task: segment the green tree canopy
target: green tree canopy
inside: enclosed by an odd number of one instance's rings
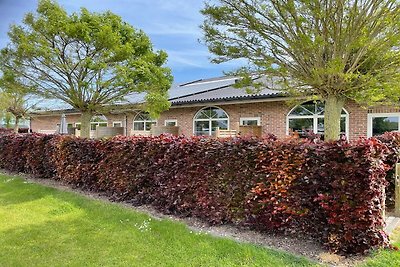
[[[16,71],[21,78],[20,82],[29,87],[36,89],[37,94],[49,98],[60,99],[82,113],[81,121],[82,125],[81,136],[89,137],[90,118],[95,114],[103,111],[105,107],[122,100],[129,94],[135,92],[146,93],[146,109],[154,118],[162,111],[169,108],[168,93],[172,80],[170,69],[164,66],[168,55],[162,51],[154,52],[150,41],[145,33],[122,21],[120,17],[110,12],[98,13],[92,13],[83,7],[79,13],[69,14],[55,2],[48,0],[40,0],[36,13],[28,13],[23,20],[23,25],[14,25],[9,30],[10,44],[1,51],[0,59],[11,58],[2,62],[9,69]]]
[[[298,96],[317,96],[325,101],[325,140],[334,140],[339,138],[340,128],[340,113],[346,101],[353,100],[364,105],[398,103],[400,95],[400,31],[400,11],[398,1],[393,0],[226,0],[216,0],[214,4],[208,3],[202,11],[205,16],[203,27],[204,39],[211,52],[216,56],[213,61],[217,63],[242,58],[247,59],[249,64],[237,72],[244,77],[241,85],[245,86],[251,83],[250,75],[255,73],[271,77],[282,85],[282,89]],[[267,85],[256,83],[256,87]]]
[[[28,113],[35,105],[36,101],[34,101],[33,90],[32,88],[29,88],[24,85],[19,83],[15,73],[0,66],[0,70],[2,70],[2,75],[0,78],[0,117],[8,124],[13,118],[14,124],[14,131],[18,133],[19,124],[20,120],[28,118],[29,114]]]

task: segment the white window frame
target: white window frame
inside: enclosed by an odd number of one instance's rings
[[[193,124],[193,135],[196,135],[196,129],[195,125],[196,121],[204,121],[208,122],[217,121],[223,121],[227,120],[227,130],[231,129],[230,128],[230,119],[229,115],[223,108],[216,106],[207,106],[198,110],[195,114],[192,120]],[[224,112],[227,116],[227,118],[211,119],[196,119],[197,115],[203,110],[208,108],[215,108],[223,110]],[[212,136],[212,127],[209,127],[209,136]]]
[[[400,113],[369,113],[367,116],[367,138],[372,137],[373,133],[373,128],[372,130],[373,124],[373,118],[386,117],[398,117],[399,119],[398,132],[400,129]]]
[[[289,120],[292,119],[307,119],[312,118],[313,120],[313,133],[318,134],[318,119],[320,118],[324,118],[324,115],[317,114],[309,115],[298,115],[300,116],[292,115],[288,115],[294,110],[299,106],[300,106],[308,102],[310,101],[308,101],[301,104],[294,106],[288,113],[286,117],[286,135],[289,135]],[[341,118],[345,117],[345,135],[348,141],[349,139],[349,115],[348,111],[344,108],[343,109],[346,114],[341,114]]]
[[[81,126],[81,123],[79,122],[75,122],[77,123],[74,123],[75,128],[77,128],[78,125]]]
[[[245,121],[249,120],[253,121],[257,121],[257,126],[260,126],[261,124],[261,118],[259,117],[241,117],[240,120],[240,126],[246,126],[242,123]]]
[[[157,120],[151,120],[153,119],[147,120],[135,120],[137,116],[138,116],[143,112],[140,112],[136,114],[133,120],[132,129],[132,130],[136,132],[149,133],[152,131],[150,130],[146,130],[146,123],[148,122],[152,123],[153,126],[153,123],[156,127],[157,125]],[[144,130],[135,130],[135,122],[138,123],[144,123]]]
[[[90,129],[91,131],[95,131],[96,130],[100,123],[101,124],[106,124],[106,127],[108,127],[108,122],[90,122]],[[92,130],[92,125],[95,125],[95,127],[96,125],[95,130]]]
[[[168,119],[164,121],[164,126],[167,126],[167,123],[175,123],[175,126],[178,126],[177,119]]]
[[[117,127],[114,125],[118,123],[122,126],[120,127],[123,127],[123,125],[122,121],[113,121],[112,125],[114,126],[112,127]]]

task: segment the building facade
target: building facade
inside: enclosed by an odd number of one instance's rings
[[[278,91],[266,89],[254,94],[249,94],[240,89],[234,88],[235,77],[224,77],[215,79],[201,80],[176,86],[171,89],[170,94],[171,108],[167,111],[163,112],[157,120],[153,120],[146,113],[135,107],[135,104],[141,105],[142,99],[135,94],[129,102],[130,109],[124,104],[120,105],[121,109],[116,108],[112,113],[96,116],[92,119],[91,128],[93,132],[98,126],[119,127],[125,127],[125,135],[149,135],[152,125],[163,126],[178,126],[180,134],[189,135],[214,135],[217,127],[222,129],[239,131],[240,125],[260,125],[263,134],[271,133],[280,138],[284,138],[296,132],[303,136],[306,132],[324,135],[324,104],[319,101],[302,102],[297,99],[295,104]],[[351,102],[346,104],[342,112],[341,125],[341,133],[351,140],[377,135],[387,131],[400,131],[400,107],[383,107],[363,108],[355,103]],[[80,114],[72,109],[65,110],[51,110],[32,113],[31,118],[31,128],[34,132],[53,133],[57,131],[57,126],[60,122],[61,114],[66,114],[67,122],[70,127],[76,127],[79,132]]]

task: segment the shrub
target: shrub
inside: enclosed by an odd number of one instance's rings
[[[193,216],[214,224],[230,223],[264,231],[277,231],[311,235],[327,245],[330,249],[344,253],[360,253],[376,247],[388,246],[388,238],[383,230],[384,220],[382,213],[387,165],[383,163],[388,148],[376,139],[362,139],[356,142],[347,143],[342,141],[327,143],[295,139],[277,140],[272,135],[263,139],[251,138],[233,138],[219,139],[196,137],[171,136],[149,137],[118,137],[101,141],[83,139],[67,136],[18,135],[11,134],[0,136],[0,167],[13,170],[12,162],[19,158],[17,170],[62,180],[75,186],[89,190],[104,192],[113,199],[129,201],[135,204],[150,204],[162,212],[184,216]]]
[[[55,135],[32,134],[30,135],[25,135],[26,137],[25,141],[26,143],[24,154],[26,160],[25,167],[25,172],[34,175],[35,177],[46,178],[48,179],[53,177],[56,175],[56,171],[55,167],[53,163],[54,151],[54,143],[58,142],[60,137]]]
[[[386,205],[389,209],[393,209],[395,205],[395,169],[396,163],[400,162],[400,132],[388,132],[382,135],[376,137],[379,140],[387,146],[389,150],[385,159],[385,163],[387,164],[389,168],[387,172],[386,179],[388,181],[388,185],[386,189],[386,195],[387,193],[386,201]]]
[[[0,140],[0,167],[10,171],[17,172],[25,172],[25,165],[26,161],[25,154],[27,142],[24,141],[28,138],[28,135],[18,134],[2,134]]]
[[[74,136],[60,136],[58,140],[54,145],[54,154],[52,158],[56,171],[56,178],[67,182],[77,187],[80,187],[84,189],[96,189],[96,170],[98,161],[98,151],[97,146],[102,142],[95,140],[82,139]]]
[[[13,129],[5,128],[0,128],[0,135],[9,134],[13,133]]]

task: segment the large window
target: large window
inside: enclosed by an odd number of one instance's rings
[[[324,135],[324,103],[320,101],[310,101],[297,106],[290,111],[287,117],[287,126],[288,134],[296,132],[302,137],[307,135],[309,133]],[[341,134],[348,136],[348,116],[347,112],[343,108],[341,115],[340,128]]]
[[[151,130],[151,126],[154,125],[156,125],[157,122],[155,120],[151,119],[149,114],[145,112],[139,112],[135,117],[133,123],[133,130],[136,131],[144,131],[148,132]]]
[[[368,137],[379,135],[380,135],[386,132],[396,131],[400,131],[400,113],[377,113],[375,114],[368,114],[368,126],[367,133]]]
[[[194,118],[194,135],[214,135],[218,126],[222,130],[229,130],[229,119],[227,113],[223,110],[217,107],[208,107],[202,109],[198,111]]]

